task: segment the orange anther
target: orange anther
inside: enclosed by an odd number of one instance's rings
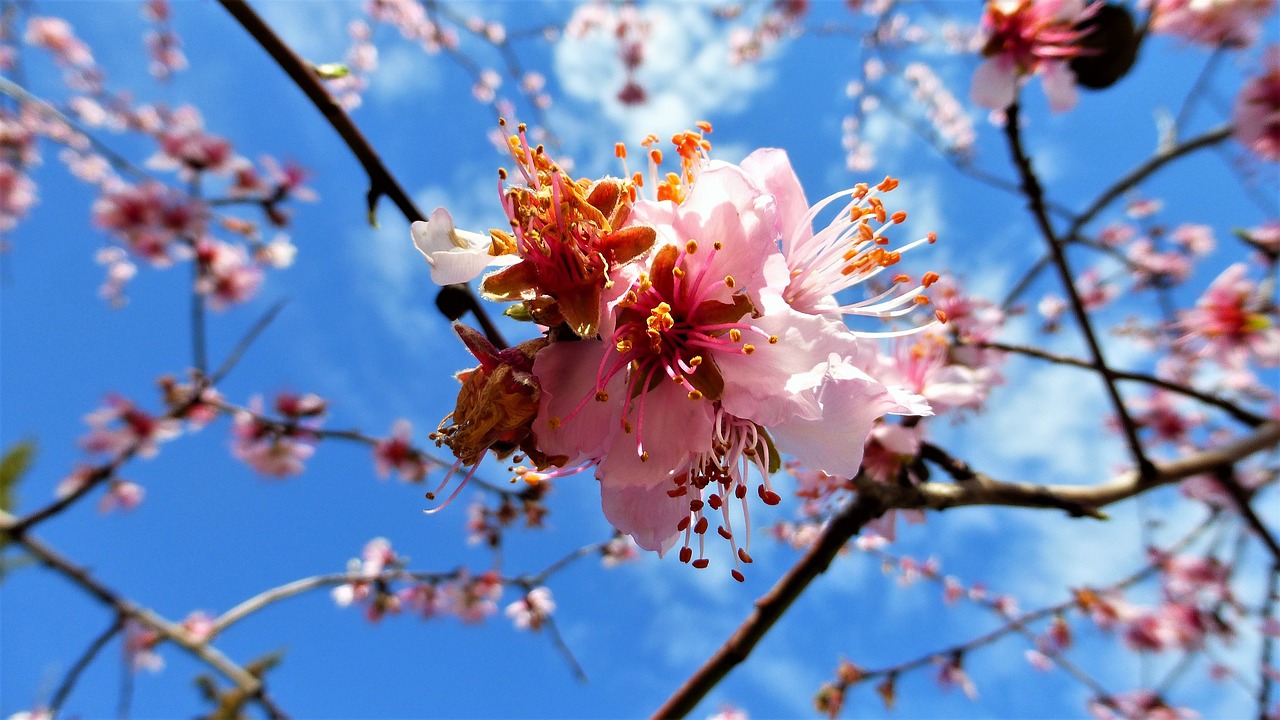
[[[931,271],[925,273],[922,279],[922,284],[925,288],[929,287],[940,279],[940,275],[935,272]]]
[[[619,158],[627,158],[627,152],[625,144],[621,142],[615,143],[615,156]]]
[[[926,305],[930,304],[929,297],[922,295],[914,297],[913,302],[918,305]]]
[[[897,211],[891,215],[892,221],[896,224],[900,224],[904,222],[907,217],[907,213],[904,211]]]
[[[945,324],[948,319],[947,314],[943,310],[937,309],[939,310],[935,310],[935,315],[938,321]]]
[[[704,120],[700,120],[695,123],[696,126],[705,133],[712,133],[712,126],[709,122]]]

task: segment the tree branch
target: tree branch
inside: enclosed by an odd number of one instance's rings
[[[1000,481],[981,473],[973,473],[971,478],[952,483],[930,482],[911,487],[890,486],[873,483],[860,483],[858,491],[876,493],[882,496],[887,507],[939,510],[968,505],[984,505],[1063,509],[1074,515],[1097,516],[1103,507],[1194,475],[1213,472],[1280,443],[1280,421],[1269,421],[1250,433],[1220,447],[1191,454],[1170,462],[1153,464],[1153,472],[1145,477],[1136,470],[1127,471],[1106,482],[1091,486],[1067,485],[1041,485],[1032,483]]]
[[[369,180],[369,187],[366,196],[370,223],[374,224],[377,201],[384,196],[389,198],[409,223],[427,220],[396,179],[389,171],[371,145],[349,116],[327,91],[310,65],[297,55],[244,0],[218,0],[223,7],[248,32],[307,97],[344,141],[364,170]],[[458,305],[470,311],[489,339],[497,348],[507,347],[505,340],[468,286],[463,284],[442,287],[437,297],[437,306]],[[448,318],[456,320],[460,315]]]
[[[1147,374],[1117,370],[1110,371],[1116,379],[1140,382],[1158,387],[1199,401],[1218,408],[1249,427],[1257,427],[1266,422],[1265,418],[1242,408],[1230,401],[1223,398],[1196,390],[1190,387]],[[1015,345],[997,342],[978,343],[980,347],[1014,353],[1045,360],[1053,363],[1093,370],[1093,365],[1081,359],[1055,354],[1035,347]]]
[[[686,716],[728,672],[745,660],[758,642],[816,577],[824,572],[847,541],[859,532],[863,526],[883,514],[888,507],[878,496],[860,494],[833,518],[804,557],[785,574],[766,594],[756,601],[754,611],[738,629],[654,714],[653,718],[677,718]]]
[[[153,611],[139,606],[124,598],[92,577],[87,569],[78,566],[46,544],[26,533],[10,534],[15,543],[19,543],[43,564],[63,575],[104,604],[113,609],[119,619],[132,619],[155,631],[163,638],[179,646],[223,675],[248,696],[258,699],[272,718],[284,718],[265,695],[261,681],[213,647],[196,638],[180,625],[167,620]],[[0,511],[0,528],[9,529],[17,520],[8,513]]]
[[[1094,362],[1094,369],[1101,375],[1124,433],[1136,466],[1142,475],[1151,474],[1152,467],[1137,435],[1137,429],[1119,393],[1112,372],[1106,363],[1102,350],[1076,286],[1062,243],[1055,233],[1046,211],[1043,189],[1023,147],[1019,128],[1020,107],[1015,103],[1008,108],[1005,126],[1005,133],[1013,160],[1022,179],[1023,188],[1033,215],[1047,244],[1081,331],[1085,338]]]

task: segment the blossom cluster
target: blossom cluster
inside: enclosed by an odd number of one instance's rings
[[[61,146],[58,157],[75,177],[95,187],[98,193],[92,212],[94,223],[119,244],[100,249],[96,260],[107,270],[100,294],[114,305],[124,305],[126,284],[136,275],[139,263],[162,269],[182,260],[196,264],[196,291],[206,297],[208,305],[217,310],[246,301],[257,292],[266,270],[290,266],[295,249],[284,234],[264,239],[257,222],[232,214],[237,206],[260,210],[268,226],[280,230],[289,224],[288,202],[314,199],[314,193],[304,186],[307,174],[299,166],[265,157],[257,164],[238,154],[230,141],[207,130],[196,108],[136,102],[130,93],[113,92],[91,49],[63,18],[30,14],[22,38],[26,45],[52,54],[54,62],[61,67],[69,95],[61,105],[25,98],[12,110],[0,110],[0,232],[11,229],[30,212],[40,193],[28,170],[41,162],[42,141]],[[147,0],[142,11],[151,26],[144,39],[151,58],[151,73],[161,80],[186,66],[179,39],[172,29],[172,8],[167,0]],[[140,167],[106,149],[98,133],[137,134],[153,143],[156,151]],[[167,172],[176,172],[177,187],[163,177]]]
[[[905,211],[889,212],[883,199],[898,183],[890,178],[833,194],[810,206],[783,150],[759,150],[736,165],[709,159],[706,124],[674,137],[679,170],[659,175],[662,153],[654,136],[646,140],[649,174],[573,180],[540,147],[530,147],[523,128],[508,143],[523,183],[511,185],[502,171],[501,201],[509,226],[483,235],[457,230],[444,209],[411,229],[439,284],[466,282],[496,264],[479,285],[486,299],[513,303],[507,315],[536,322],[544,331],[540,337],[501,351],[472,329],[457,330],[481,365],[462,374],[457,406],[433,437],[472,471],[488,453],[503,459],[519,451],[514,474],[533,484],[590,468],[600,481],[604,514],[643,549],[664,553],[681,543],[680,559],[705,568],[704,540],[714,518],[737,563],[749,562],[749,524],[740,545],[730,514],[736,504],[748,524],[747,498],[753,472],[761,478],[755,493],[768,505],[781,500],[768,481],[783,451],[813,470],[850,478],[860,470],[865,438],[884,414],[931,414],[928,401],[885,366],[877,350],[857,336],[914,333],[945,320],[944,312],[902,331],[850,330],[843,317],[899,318],[930,304],[923,292],[939,278],[930,272],[915,280],[899,272],[879,282],[906,250],[934,240],[932,234],[894,250],[884,232],[906,220]],[[840,300],[836,294],[865,280],[878,285],[878,295],[863,301]]]
[[[405,568],[406,559],[396,554],[390,542],[384,538],[375,538],[367,543],[360,557],[349,561],[347,575],[351,579],[333,588],[331,596],[339,606],[362,605],[367,619],[374,623],[387,616],[407,611],[426,619],[451,615],[468,624],[478,623],[497,613],[499,600],[509,582],[493,570],[474,575],[466,569],[444,574],[414,573]],[[547,623],[556,606],[550,590],[544,586],[526,587],[522,596],[506,606],[504,613],[518,629],[538,631]]]

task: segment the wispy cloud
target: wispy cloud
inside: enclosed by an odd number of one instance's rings
[[[644,6],[640,11],[651,29],[644,46],[644,61],[636,77],[647,93],[647,102],[630,107],[616,97],[626,81],[624,68],[617,54],[616,37],[601,28],[579,37],[565,37],[556,47],[554,65],[559,82],[569,97],[595,107],[612,125],[611,132],[620,132],[622,139],[633,144],[652,131],[661,137],[686,128],[714,111],[733,113],[745,107],[751,96],[769,82],[771,75],[767,62],[730,64],[729,27],[713,23],[699,3],[669,3]]]

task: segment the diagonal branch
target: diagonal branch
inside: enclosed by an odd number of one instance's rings
[[[1270,421],[1251,433],[1221,447],[1192,454],[1168,463],[1153,464],[1149,474],[1131,470],[1096,486],[1052,485],[1000,481],[975,471],[934,446],[925,447],[931,458],[958,479],[953,483],[927,482],[914,487],[883,484],[855,477],[858,496],[831,520],[809,552],[756,603],[756,608],[725,643],[653,714],[655,718],[685,717],[728,672],[745,660],[757,643],[815,578],[825,570],[844,544],[870,522],[892,508],[940,510],[969,505],[983,505],[1062,509],[1076,516],[1102,517],[1101,508],[1166,484],[1231,465],[1247,457],[1280,444],[1280,421]]]
[[[20,544],[43,564],[61,574],[114,611],[118,618],[134,620],[153,630],[166,640],[174,643],[223,675],[248,696],[259,701],[272,719],[285,717],[266,695],[261,681],[215,648],[198,639],[181,626],[166,619],[149,609],[137,605],[118,594],[93,577],[87,569],[76,565],[60,553],[28,533],[10,533],[14,543]],[[11,531],[17,520],[8,513],[0,512],[0,530]]]
[[[1048,217],[1042,186],[1023,147],[1019,128],[1020,108],[1016,102],[1008,108],[1005,126],[1005,131],[1013,161],[1018,169],[1030,209],[1045,239],[1077,321],[1090,349],[1094,368],[1102,377],[1116,414],[1120,422],[1136,466],[1143,476],[1152,473],[1152,464],[1147,458],[1137,433],[1137,429],[1119,393],[1113,372],[1106,363],[1102,350],[1076,286],[1062,243],[1056,234]]]
[[[883,514],[888,507],[881,498],[871,494],[861,495],[847,504],[830,522],[804,557],[783,576],[766,594],[756,601],[754,610],[738,629],[654,714],[653,718],[677,718],[686,716],[728,672],[745,660],[759,641],[817,576],[824,572],[847,541],[859,532],[863,526]]]
[[[425,221],[425,217],[389,170],[360,130],[322,84],[310,65],[295,53],[244,0],[218,0],[221,4],[270,56],[321,113],[343,140],[364,170],[370,182],[366,197],[370,223],[374,221],[377,202],[383,195],[391,200],[408,222]],[[499,330],[466,284],[443,286],[436,302],[443,309],[447,307],[461,307],[471,312],[491,342],[499,348],[507,346]],[[461,313],[448,318],[456,321]]]

